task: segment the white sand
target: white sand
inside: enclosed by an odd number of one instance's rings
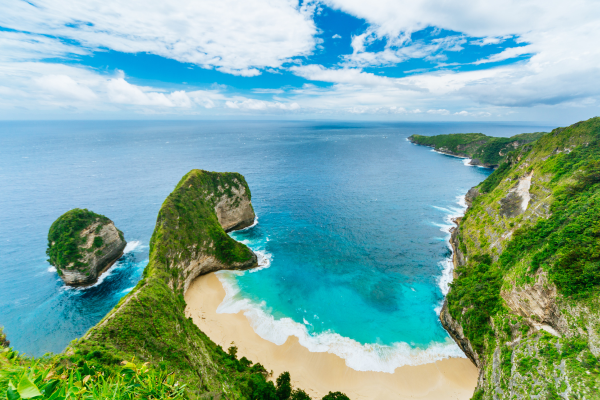
[[[235,314],[217,314],[216,309],[225,297],[225,292],[218,278],[212,273],[195,279],[184,296],[187,303],[186,315],[191,316],[198,327],[225,350],[234,342],[238,349],[238,358],[244,356],[254,362],[259,362],[276,377],[282,372],[289,371],[291,375],[293,386],[303,388],[312,398],[319,399],[330,391],[341,391],[348,395],[351,400],[375,399],[380,400],[394,399],[467,400],[471,398],[477,381],[478,369],[466,358],[452,358],[425,365],[399,367],[393,373],[356,371],[346,366],[343,359],[331,353],[312,353],[298,343],[298,339],[292,336],[280,346],[263,339],[254,332],[249,322],[242,312]]]

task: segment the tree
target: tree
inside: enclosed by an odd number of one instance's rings
[[[350,400],[346,395],[340,392],[329,392],[327,395],[322,398],[322,400]]]
[[[280,374],[276,381],[277,385],[277,397],[281,400],[288,400],[292,392],[290,373],[286,371]]]
[[[293,400],[311,400],[310,396],[303,390],[298,388],[299,389],[295,389],[292,391],[290,399]]]

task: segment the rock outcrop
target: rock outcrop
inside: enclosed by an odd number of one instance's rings
[[[56,268],[59,275],[68,286],[84,286],[94,284],[102,274],[122,256],[126,245],[122,232],[117,229],[112,221],[104,216],[94,213],[88,210],[75,209],[66,213],[54,222],[49,233],[49,241],[47,253],[50,257],[49,261]]]
[[[449,312],[448,307],[447,300],[445,300],[441,311],[440,312],[440,320],[443,326],[450,335],[469,359],[479,368],[482,366],[477,353],[474,350],[468,338],[464,334],[463,328],[457,321],[453,319]]]
[[[229,196],[222,196],[214,208],[219,222],[223,229],[227,232],[238,230],[251,226],[254,222],[255,218],[255,214],[248,194],[245,187],[241,185],[239,186],[232,186],[231,191],[233,195]]]

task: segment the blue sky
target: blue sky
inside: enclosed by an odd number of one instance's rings
[[[562,2],[533,0],[485,2],[466,0],[458,4],[435,0],[398,1],[394,0],[335,0],[298,2],[285,0],[224,0],[216,3],[206,0],[148,1],[84,0],[75,3],[65,0],[17,0],[0,4],[0,119],[62,118],[234,118],[428,120],[504,120],[568,122],[599,115],[600,48],[600,3],[589,1]]]

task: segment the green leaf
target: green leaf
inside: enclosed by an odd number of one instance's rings
[[[18,385],[17,390],[22,399],[26,399],[34,397],[41,396],[42,394],[34,383],[25,375],[21,379]]]
[[[7,400],[18,400],[20,397],[17,391],[17,390],[13,384],[10,380],[8,385],[7,392]]]
[[[42,390],[43,393],[45,397],[49,397],[54,391],[58,383],[58,380],[52,380],[46,384]]]

